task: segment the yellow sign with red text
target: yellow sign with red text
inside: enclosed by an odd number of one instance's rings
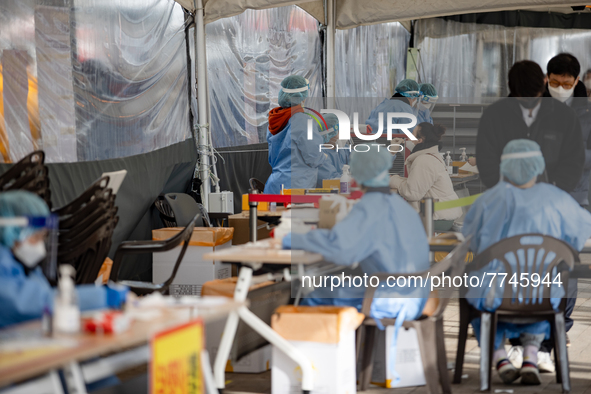
[[[204,334],[203,323],[198,320],[157,334],[152,340],[151,349],[150,382],[150,394],[203,394],[205,391],[202,377],[200,357],[204,342]]]

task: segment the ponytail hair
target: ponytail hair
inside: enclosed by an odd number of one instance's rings
[[[433,125],[433,124],[427,122],[419,123],[420,128],[419,133],[419,137],[424,139],[424,142],[428,144],[431,143],[436,143],[440,141],[445,134],[446,129],[443,125],[437,124]]]

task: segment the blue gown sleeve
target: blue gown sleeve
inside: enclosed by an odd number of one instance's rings
[[[591,213],[582,207],[569,195],[561,190],[557,190],[563,196],[557,196],[557,201],[562,201],[562,206],[559,210],[562,217],[562,239],[578,251],[582,250],[586,241],[591,237]]]
[[[313,230],[305,234],[291,234],[291,247],[294,249],[301,249],[321,254],[329,261],[333,262],[340,265],[351,265],[364,259],[371,255],[373,251],[372,247],[374,244],[372,234],[380,230],[376,228],[376,223],[380,223],[380,218],[373,217],[373,215],[360,203],[354,206],[350,213],[340,222],[335,225],[331,230],[323,229]]]
[[[2,305],[0,312],[0,327],[18,323],[41,317],[45,308],[52,310],[54,294],[53,290],[42,274],[33,272],[28,277],[23,275],[15,275],[9,272],[7,276],[3,271],[0,277],[0,304]]]

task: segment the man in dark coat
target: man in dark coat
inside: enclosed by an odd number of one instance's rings
[[[540,145],[546,164],[546,174],[540,178],[568,192],[574,190],[581,178],[585,157],[582,134],[578,118],[571,108],[557,100],[550,98],[542,98],[546,88],[546,78],[539,65],[531,61],[522,61],[514,64],[509,73],[510,97],[499,100],[484,111],[479,124],[476,146],[476,153],[480,177],[485,186],[490,188],[499,181],[499,171],[500,159],[504,146],[513,139],[527,138],[535,141]]]

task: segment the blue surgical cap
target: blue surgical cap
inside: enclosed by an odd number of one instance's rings
[[[309,95],[309,82],[303,77],[295,75],[292,75],[285,78],[281,83],[282,89],[280,89],[278,97],[278,104],[283,108],[289,108],[293,106],[298,105]]]
[[[419,90],[421,94],[421,95],[426,96],[433,97],[437,97],[438,93],[434,85],[433,85],[429,83],[423,83],[422,85],[421,83]]]
[[[324,140],[324,143],[328,143],[332,138],[338,135],[339,127],[338,117],[335,114],[329,113],[322,115],[325,121],[328,128],[327,130],[322,130],[321,133]]]
[[[517,139],[511,141],[504,147],[501,158],[500,171],[502,176],[514,184],[518,185],[522,185],[526,183],[536,176],[542,174],[545,168],[545,162],[538,144],[532,140],[524,139]]]
[[[371,145],[368,152],[356,151],[351,154],[350,164],[352,177],[359,183],[367,187],[385,187],[389,186],[389,174],[388,172],[392,165],[393,159],[392,155],[385,146],[381,146]]]
[[[396,86],[395,91],[400,94],[406,97],[410,98],[414,98],[419,97],[419,86],[417,82],[411,79],[404,79]]]
[[[0,217],[6,218],[15,217],[45,217],[49,216],[50,212],[47,205],[43,199],[36,195],[26,191],[16,190],[0,193]],[[0,226],[0,244],[11,249],[16,241],[23,241],[37,231],[39,228],[28,227],[6,226]]]

